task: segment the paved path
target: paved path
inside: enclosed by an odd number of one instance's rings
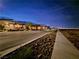
[[[2,56],[20,47],[21,46],[22,46],[29,43],[30,42],[31,42],[37,38],[41,37],[42,36],[48,32],[38,31],[28,31],[30,32],[24,31],[26,32],[0,32],[0,56]]]
[[[62,33],[58,31],[57,34],[55,43],[54,48],[51,59],[79,59],[79,50],[78,50],[69,42],[67,38],[64,37]]]

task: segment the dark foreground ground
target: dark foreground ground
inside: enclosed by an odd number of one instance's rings
[[[61,29],[60,31],[64,34],[65,38],[66,36],[71,43],[72,41],[72,43],[79,51],[79,29]]]

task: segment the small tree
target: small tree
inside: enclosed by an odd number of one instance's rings
[[[4,26],[2,25],[0,25],[0,30],[3,30],[4,28]]]
[[[29,26],[32,26],[34,24],[30,22],[25,25]]]
[[[31,30],[31,26],[34,24],[30,22],[26,24],[29,29],[30,30]]]

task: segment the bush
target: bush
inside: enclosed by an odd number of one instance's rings
[[[4,26],[0,25],[0,30],[3,30],[4,28]]]
[[[7,59],[33,59],[32,52],[33,52],[31,47],[24,47],[23,49],[18,51],[17,53],[13,55],[9,58]]]

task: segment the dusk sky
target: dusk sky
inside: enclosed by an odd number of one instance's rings
[[[79,27],[79,0],[0,0],[0,17],[8,17],[16,20],[25,21],[29,21],[35,23],[41,24],[45,24],[47,25],[61,27],[61,26],[66,27]]]

